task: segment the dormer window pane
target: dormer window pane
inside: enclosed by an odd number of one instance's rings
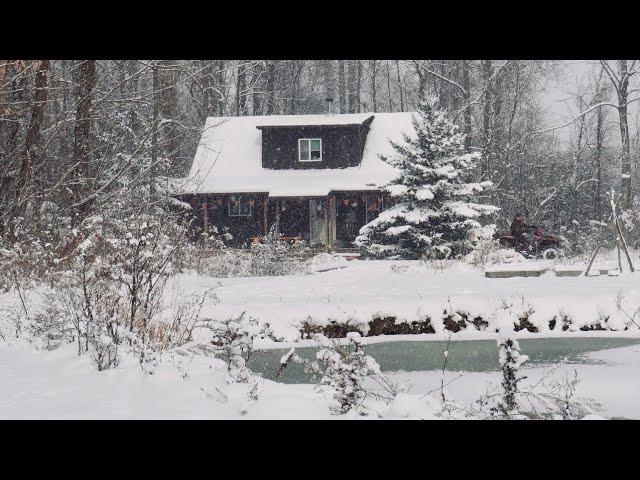
[[[314,140],[310,140],[311,149],[311,159],[313,160],[317,160],[321,159],[321,143],[320,139],[312,139]]]
[[[321,139],[299,139],[299,161],[322,161],[322,148]]]
[[[309,141],[307,140],[300,140],[299,145],[299,151],[300,149],[299,155],[299,159],[302,161],[307,161],[310,159],[309,154]]]

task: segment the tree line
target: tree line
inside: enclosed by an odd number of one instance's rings
[[[11,238],[17,227],[66,217],[73,225],[117,202],[120,208],[133,210],[157,202],[167,193],[167,178],[184,176],[188,172],[206,117],[219,116],[415,111],[421,98],[433,95],[465,135],[465,149],[482,153],[476,174],[478,181],[492,180],[494,187],[485,200],[502,208],[497,221],[507,223],[515,213],[523,213],[532,221],[579,236],[595,222],[607,221],[606,193],[614,188],[631,225],[637,216],[637,161],[640,136],[632,105],[638,100],[637,75],[639,64],[635,60],[594,61],[591,74],[579,84],[567,86],[572,110],[567,121],[556,125],[545,111],[544,86],[563,74],[560,61],[513,60],[226,60],[0,60],[0,226],[2,237]],[[562,142],[558,132],[566,132]]]

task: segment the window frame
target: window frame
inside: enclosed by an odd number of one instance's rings
[[[298,138],[298,162],[322,162],[322,138]],[[311,148],[311,141],[319,141],[320,145],[320,150],[319,148],[320,156],[318,159],[312,159],[311,156],[312,149]],[[302,142],[308,142],[308,159],[301,159],[301,146]]]
[[[243,195],[236,195],[238,196],[233,195],[228,197],[228,217],[252,217],[252,208],[250,200],[251,200],[249,196]],[[237,214],[232,213],[231,208],[234,201],[231,199],[234,198],[235,200],[236,196],[239,203],[239,209]],[[242,203],[245,198],[249,208],[248,210],[248,214],[242,214]]]

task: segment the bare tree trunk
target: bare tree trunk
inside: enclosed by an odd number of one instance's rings
[[[484,177],[490,174],[491,162],[491,117],[493,101],[493,97],[491,85],[490,85],[492,73],[492,64],[491,60],[482,60],[482,74],[484,82],[485,93],[484,95],[483,118],[483,168],[481,173]]]
[[[390,66],[390,62],[387,60],[386,64],[387,68],[387,83],[388,95],[389,111],[391,112],[393,111],[392,102],[391,87],[391,83],[390,79],[391,77]]]
[[[356,112],[360,113],[361,109],[361,98],[362,76],[362,71],[363,67],[362,62],[358,60],[356,64],[357,68],[357,72],[356,93]]]
[[[357,106],[357,66],[358,60],[349,60],[347,63],[347,86],[348,90],[347,94],[348,104],[348,113],[355,113]]]
[[[373,112],[377,112],[377,84],[376,80],[377,72],[377,60],[371,60],[370,63],[371,75],[370,80],[371,86],[371,90],[372,104]]]
[[[335,95],[336,91],[336,81],[334,73],[334,62],[330,60],[324,60],[322,64],[323,68],[323,84],[324,88],[326,113],[334,113],[334,105],[336,101]]]
[[[236,96],[236,115],[241,116],[246,115],[246,91],[245,93],[246,85],[246,74],[245,70],[242,65],[238,65],[237,68]]]
[[[631,194],[631,170],[630,147],[630,142],[627,111],[629,75],[627,69],[627,60],[618,60],[620,83],[618,90],[618,108],[622,148],[621,181],[621,189],[620,208],[622,212],[628,211],[630,206]]]
[[[180,136],[177,122],[178,116],[178,105],[177,82],[179,74],[178,65],[176,61],[162,60],[159,63],[159,74],[161,83],[159,88],[161,101],[160,108],[161,123],[162,127],[158,134],[162,133],[160,143],[166,147],[164,156],[168,161],[168,165],[166,165],[163,174],[167,175],[177,167],[180,144]]]
[[[296,114],[299,101],[300,87],[300,76],[304,67],[304,61],[294,60],[291,63],[291,73],[292,89],[291,100],[289,106],[289,114]]]
[[[339,103],[340,113],[346,113],[347,110],[345,92],[345,68],[343,60],[338,60],[338,89]]]
[[[160,117],[160,81],[158,69],[158,64],[154,62],[152,69],[153,107],[152,132],[151,143],[151,158],[149,191],[151,200],[153,201],[156,191],[156,176],[158,157],[158,125]]]
[[[4,103],[5,99],[4,96],[6,72],[8,63],[8,60],[0,60],[0,131],[1,133],[3,124],[4,120],[4,117],[9,106],[5,106]]]
[[[421,67],[420,61],[414,61],[415,70],[418,76],[418,95],[419,99],[424,98],[428,77],[427,75]]]
[[[471,147],[471,132],[472,118],[470,72],[470,60],[463,60],[462,68],[463,72],[463,80],[462,84],[464,91],[464,118],[465,150],[470,153]]]
[[[78,81],[76,87],[76,110],[74,156],[76,164],[75,173],[76,186],[75,191],[76,203],[82,202],[72,220],[76,226],[89,214],[91,206],[88,197],[90,193],[90,184],[91,130],[92,99],[97,80],[96,60],[82,60],[78,68]]]
[[[396,60],[397,79],[400,92],[400,108],[401,112],[404,112],[404,104],[403,91],[403,87],[400,74],[399,61],[400,60]]]
[[[603,142],[603,116],[602,107],[598,107],[596,119],[596,151],[595,155],[596,171],[596,178],[594,198],[594,215],[596,219],[600,220],[601,216],[601,199],[602,191],[601,193],[602,185],[602,163],[601,165]]]
[[[38,158],[38,154],[37,150],[40,137],[41,127],[47,100],[47,76],[50,64],[49,60],[41,60],[36,73],[35,84],[35,99],[27,132],[25,139],[24,146],[13,208],[12,218],[23,214],[26,202],[32,166]]]
[[[260,99],[260,89],[259,82],[264,65],[265,64],[261,63],[254,68],[251,78],[251,85],[252,115],[263,115],[263,108],[262,103]]]
[[[268,61],[266,67],[266,74],[267,78],[266,87],[266,100],[267,104],[266,115],[270,115],[274,114],[275,109],[276,97],[275,93],[276,75],[276,67],[277,61]]]

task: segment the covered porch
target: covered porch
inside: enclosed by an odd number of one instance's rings
[[[234,238],[233,245],[240,246],[249,242],[256,242],[269,233],[272,227],[287,240],[303,240],[312,248],[332,250],[354,248],[353,242],[359,233],[360,228],[378,216],[384,205],[385,200],[381,191],[347,191],[333,192],[323,197],[271,197],[267,194],[251,193],[199,195],[188,202],[200,213],[201,222],[197,222],[207,234],[215,225],[219,231],[225,227]]]

